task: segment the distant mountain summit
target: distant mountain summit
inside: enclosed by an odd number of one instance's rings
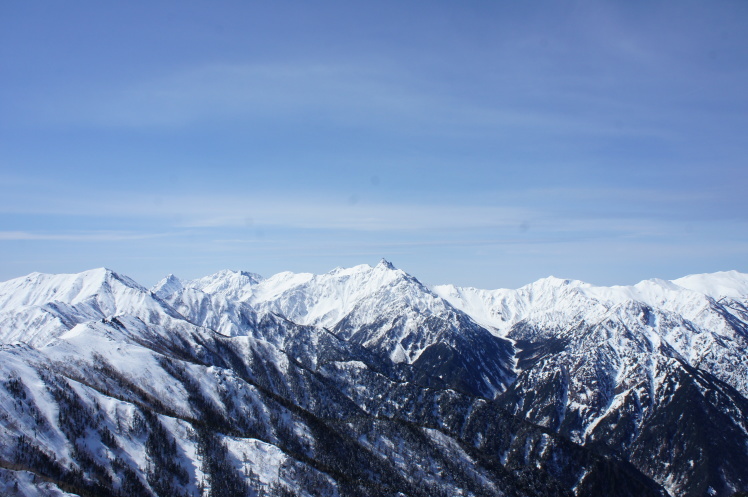
[[[689,276],[675,280],[647,280],[632,286],[597,287],[580,281],[548,277],[518,289],[482,290],[443,285],[430,288],[384,259],[377,264],[335,269],[323,275],[283,272],[266,278],[244,271],[224,271],[189,282],[170,275],[150,289],[105,268],[68,275],[34,274],[0,283],[0,459],[0,495],[207,495],[400,496],[471,495],[562,496],[731,495],[748,487],[748,275],[734,271]]]

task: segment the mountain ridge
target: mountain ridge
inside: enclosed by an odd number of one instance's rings
[[[170,274],[150,289],[105,268],[69,275],[31,275],[0,284],[0,370],[0,459],[21,470],[0,466],[0,490],[20,486],[23,495],[47,495],[27,476],[30,472],[86,495],[430,495],[726,495],[748,489],[748,360],[748,296],[744,291],[748,275],[734,271],[684,277],[674,281],[649,280],[627,287],[596,287],[580,281],[547,277],[515,290],[475,290],[443,285],[430,288],[384,259],[379,264],[337,268],[323,275],[283,273],[266,278],[243,271],[225,271],[187,282]]]

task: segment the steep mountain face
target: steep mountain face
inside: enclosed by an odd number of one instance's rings
[[[540,426],[545,426],[575,442],[629,461],[675,495],[727,495],[745,488],[748,481],[746,444],[748,376],[746,292],[748,276],[735,272],[693,276],[674,281],[648,280],[631,287],[596,287],[580,282],[549,278],[517,290],[486,291],[442,286],[434,291],[500,335],[515,339],[520,375],[500,401],[508,410]]]
[[[748,488],[748,408],[745,363],[747,277],[736,272],[607,289],[567,280],[545,279],[518,290],[484,291],[451,287],[426,288],[419,281],[383,260],[378,266],[358,266],[321,275],[282,273],[266,279],[251,273],[225,271],[190,282],[169,275],[150,290],[103,268],[75,275],[30,275],[0,285],[0,495],[157,495],[450,496],[454,495],[565,496],[727,495]]]
[[[184,318],[164,302],[131,279],[103,268],[70,275],[50,275],[34,273],[26,277],[0,283],[0,344],[21,341],[33,346],[42,346],[48,344],[77,324],[120,315],[136,316],[146,321],[180,322]]]
[[[265,280],[256,275],[225,271],[195,281],[174,283],[165,280],[157,285],[155,292],[194,323],[208,327],[226,335],[243,335],[250,332],[259,315],[274,314],[295,323],[326,328],[345,341],[358,344],[384,359],[392,362],[414,365],[424,378],[437,378],[447,385],[465,392],[491,398],[502,392],[514,379],[514,350],[510,341],[495,336],[434,294],[417,280],[383,260],[375,267],[363,265],[347,269],[337,269],[324,275],[281,273]]]

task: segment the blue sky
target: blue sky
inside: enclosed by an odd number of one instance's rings
[[[33,272],[75,272],[104,265],[150,285],[169,272],[188,279],[229,267],[270,275],[283,270],[319,272],[385,258],[429,284],[448,283],[486,288],[516,287],[550,274],[602,284],[631,284],[648,277],[674,278],[693,273],[748,268],[748,6],[744,1],[516,2],[379,1],[375,2],[206,2],[41,2],[3,2],[0,6],[0,280]]]

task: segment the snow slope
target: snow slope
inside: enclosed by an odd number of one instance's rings
[[[46,345],[79,323],[121,315],[137,316],[148,322],[155,322],[184,319],[177,312],[149,291],[129,278],[118,274],[108,269],[100,268],[76,274],[49,275],[37,273],[0,283],[0,342],[23,341],[35,346]]]
[[[585,313],[594,308],[607,309],[614,305],[630,301],[642,302],[648,305],[696,317],[711,300],[726,298],[748,300],[748,274],[731,271],[709,274],[693,275],[670,281],[657,279],[646,280],[632,286],[596,286],[576,280],[565,280],[553,277],[545,278],[515,290],[506,289],[488,290],[441,285],[433,287],[434,292],[481,323],[492,328],[499,334],[507,334],[512,326],[525,319],[538,320],[541,315],[555,315],[569,322],[580,314],[580,307]]]
[[[203,487],[213,495],[373,495],[667,495],[726,495],[748,488],[748,360],[748,276],[737,271],[690,276],[671,281],[647,280],[633,286],[596,287],[580,281],[549,277],[515,290],[481,290],[444,285],[430,289],[386,261],[318,274],[281,273],[265,279],[251,272],[224,271],[189,282],[170,275],[149,290],[109,269],[97,269],[73,275],[32,274],[0,284],[0,488],[36,495],[86,494],[199,495]]]
[[[671,281],[652,279],[630,286],[599,287],[578,281],[547,278],[515,290],[481,290],[443,285],[433,291],[496,333],[516,340],[519,376],[501,400],[511,412],[562,434],[583,445],[602,446],[630,460],[675,495],[699,495],[708,488],[723,496],[744,488],[748,475],[738,467],[715,469],[729,460],[748,462],[748,451],[743,443],[748,435],[748,423],[743,413],[736,417],[728,413],[745,411],[748,392],[748,275],[734,271],[690,276]],[[720,443],[708,449],[693,438],[707,435]],[[704,477],[702,490],[695,489],[696,473]],[[676,439],[679,449],[672,451]]]

